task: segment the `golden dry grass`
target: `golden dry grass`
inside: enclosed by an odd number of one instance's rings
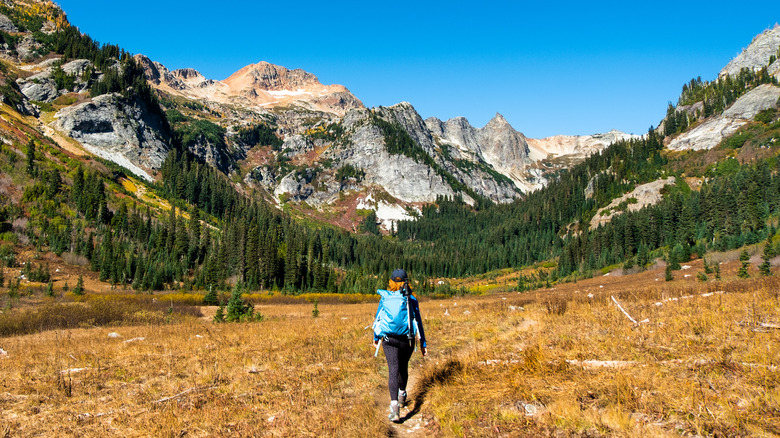
[[[7,356],[0,358],[0,422],[12,436],[103,436],[415,436],[780,436],[780,330],[760,325],[780,323],[779,278],[733,280],[737,262],[721,265],[725,281],[702,283],[683,277],[672,282],[656,281],[662,270],[618,277],[601,277],[537,292],[421,301],[430,350],[429,358],[412,357],[412,408],[404,425],[392,425],[386,421],[386,367],[383,358],[374,358],[366,327],[372,320],[375,304],[319,304],[320,317],[312,318],[312,304],[258,304],[257,309],[267,317],[260,323],[217,325],[193,318],[176,324],[75,329],[0,339]],[[645,322],[635,325],[611,302],[613,295],[634,319]],[[116,330],[122,338],[107,337]]]

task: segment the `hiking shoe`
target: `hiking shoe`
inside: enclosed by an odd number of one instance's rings
[[[403,392],[399,391],[398,400],[398,404],[400,408],[405,408],[407,405],[407,395],[405,391]]]
[[[400,422],[400,409],[399,404],[391,404],[390,407],[390,413],[388,417],[389,420],[393,422],[398,423]]]

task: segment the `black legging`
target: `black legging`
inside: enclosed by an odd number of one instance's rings
[[[388,387],[392,401],[397,401],[399,389],[405,392],[408,378],[408,364],[411,356],[414,350],[414,338],[411,342],[405,337],[398,337],[386,336],[382,341],[383,348],[386,358],[389,370]]]

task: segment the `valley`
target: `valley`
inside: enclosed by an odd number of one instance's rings
[[[321,83],[315,74],[262,61],[250,63],[223,80],[207,78],[193,67],[174,69],[113,44],[100,44],[71,24],[62,8],[47,0],[5,0],[0,9],[0,436],[634,436],[780,436],[780,270],[780,25],[764,30],[711,80],[691,79],[659,123],[640,135],[612,132],[530,139],[498,113],[481,128],[463,117],[423,119],[410,101],[369,108],[344,85]],[[375,357],[368,330],[390,271],[400,267],[409,270],[429,339],[430,356],[413,355],[411,405],[398,425],[387,421],[385,360]]]

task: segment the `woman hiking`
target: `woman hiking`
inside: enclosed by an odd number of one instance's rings
[[[376,314],[374,326],[373,346],[378,350],[381,343],[389,369],[388,385],[391,401],[389,419],[394,422],[400,422],[400,408],[406,406],[407,400],[406,386],[408,379],[408,364],[411,356],[415,349],[415,335],[418,335],[421,343],[421,352],[423,356],[427,356],[427,346],[417,299],[413,295],[408,283],[407,273],[402,269],[397,269],[392,272],[387,291],[381,289],[376,292],[382,296]]]

